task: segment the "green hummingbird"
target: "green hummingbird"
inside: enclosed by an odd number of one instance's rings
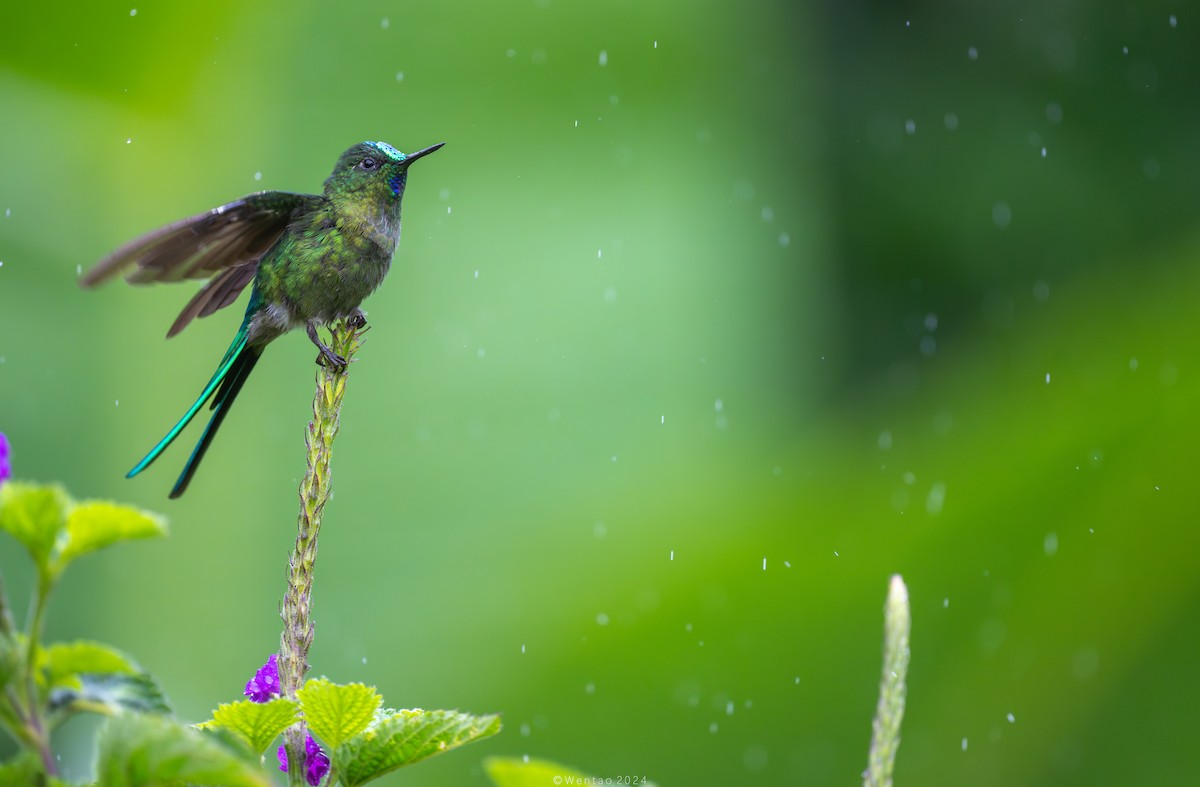
[[[366,324],[359,304],[380,285],[390,266],[401,232],[401,204],[409,168],[413,162],[443,147],[441,142],[408,155],[383,142],[362,142],[343,152],[319,195],[272,191],[258,192],[142,236],[105,257],[80,279],[81,287],[93,287],[129,269],[126,280],[136,284],[210,278],[173,322],[166,337],[177,335],[196,317],[205,317],[234,302],[248,283],[252,290],[243,321],[216,370],[195,401],[164,437],[125,476],[130,479],[150,465],[174,440],[210,398],[213,413],[168,497],[176,498],[183,494],[229,409],[268,343],[290,330],[301,326],[320,351],[318,362],[344,367],[346,362],[318,337],[317,328],[343,318]]]

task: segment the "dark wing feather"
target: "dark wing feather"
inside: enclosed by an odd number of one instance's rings
[[[257,269],[256,258],[246,263],[227,269],[210,280],[189,302],[174,322],[167,334],[167,339],[181,332],[195,317],[205,317],[234,302],[242,290],[252,281]]]
[[[172,282],[205,277],[228,269],[248,265],[251,278],[234,277],[225,281],[219,301],[229,294],[224,288],[239,280],[233,298],[253,276],[253,265],[276,241],[296,212],[317,208],[323,198],[318,196],[275,191],[257,193],[151,232],[127,244],[103,259],[80,279],[81,287],[91,287],[116,276],[133,267],[126,277],[132,283]],[[193,300],[180,318],[185,325],[192,317],[183,318],[203,295],[204,300],[195,313],[202,315],[203,309],[218,296],[211,283]]]

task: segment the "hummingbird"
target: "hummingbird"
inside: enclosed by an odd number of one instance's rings
[[[208,278],[207,283],[192,297],[167,332],[167,339],[181,332],[195,317],[206,317],[234,302],[249,283],[252,292],[241,325],[217,368],[197,398],[170,430],[125,476],[130,479],[148,467],[169,446],[208,401],[213,413],[168,497],[182,496],[236,397],[268,344],[293,328],[302,327],[319,350],[318,363],[344,368],[347,362],[320,339],[316,328],[344,318],[365,326],[360,303],[379,286],[389,269],[401,232],[401,204],[410,164],[444,146],[442,142],[406,155],[387,143],[366,141],[350,147],[339,158],[320,195],[273,191],[257,192],[141,236],[102,259],[79,280],[82,287],[90,288],[124,272],[128,282],[138,284]]]

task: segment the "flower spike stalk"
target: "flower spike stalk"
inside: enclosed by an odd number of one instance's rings
[[[311,612],[317,541],[323,510],[331,495],[331,449],[339,428],[341,407],[352,359],[361,346],[366,329],[364,319],[352,319],[331,325],[331,349],[346,360],[346,367],[324,364],[318,368],[312,418],[306,431],[307,469],[299,488],[300,501],[297,536],[288,571],[288,583],[281,610],[283,626],[278,664],[280,690],[283,697],[295,700],[309,667],[307,658],[314,634]],[[289,785],[304,785],[306,734],[304,722],[300,721],[285,732],[285,744],[289,763]]]

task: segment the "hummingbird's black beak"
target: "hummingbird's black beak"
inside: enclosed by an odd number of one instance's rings
[[[405,164],[410,164],[414,161],[441,148],[446,143],[442,142],[428,147],[407,155],[405,159]]]

